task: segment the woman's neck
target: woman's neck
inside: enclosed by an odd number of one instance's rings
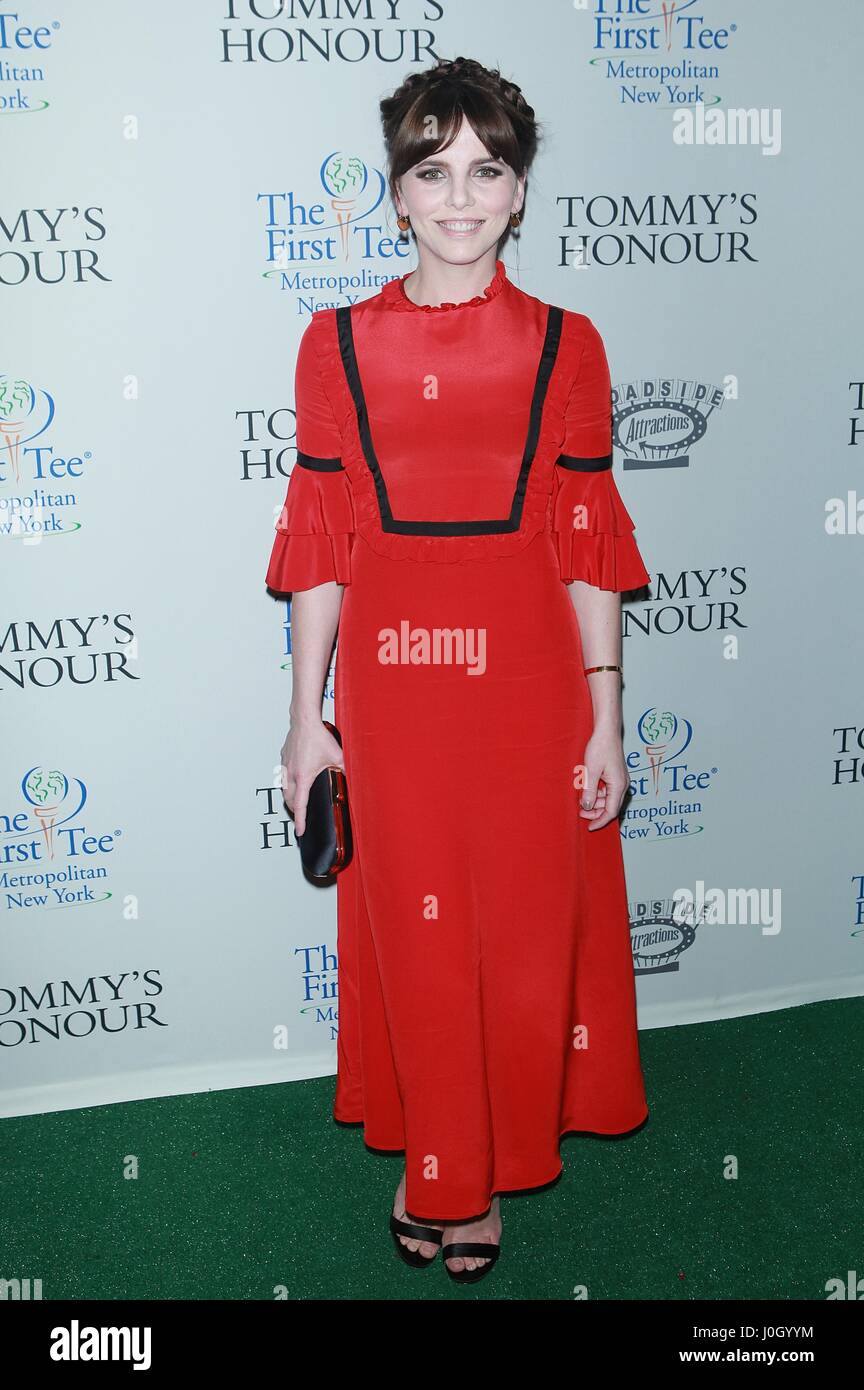
[[[494,247],[476,261],[465,265],[452,265],[437,257],[421,256],[418,268],[404,279],[403,285],[406,295],[414,304],[436,306],[443,303],[460,303],[482,294],[493,279],[496,272],[497,253]]]

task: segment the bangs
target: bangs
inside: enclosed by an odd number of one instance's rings
[[[463,87],[459,91],[453,83],[439,82],[420,94],[405,114],[395,138],[391,161],[391,189],[397,179],[415,165],[450,146],[457,136],[463,117],[467,119],[491,158],[499,158],[509,165],[518,176],[524,171],[518,138],[511,122],[493,98],[484,92]]]

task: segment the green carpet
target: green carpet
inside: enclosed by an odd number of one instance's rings
[[[423,1273],[408,1269],[393,1253],[387,1222],[403,1159],[366,1150],[359,1127],[339,1127],[330,1118],[333,1078],[201,1094],[10,1119],[0,1126],[2,1278],[41,1278],[43,1299],[246,1299],[378,1299],[573,1299],[583,1285],[593,1300],[824,1299],[826,1280],[864,1269],[862,1074],[864,1070],[864,1000],[823,1003],[729,1021],[641,1032],[639,1039],[652,1116],[642,1130],[623,1140],[570,1135],[560,1143],[565,1174],[541,1192],[502,1199],[502,1256],[488,1278],[475,1287],[451,1284],[439,1260]],[[138,1160],[138,1178],[123,1178],[130,1154]],[[737,1179],[723,1178],[729,1155],[738,1161]]]

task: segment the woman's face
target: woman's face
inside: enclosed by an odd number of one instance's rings
[[[498,244],[508,226],[511,212],[521,210],[526,184],[503,160],[491,158],[468,120],[463,118],[456,137],[447,149],[432,155],[412,167],[398,181],[397,209],[400,215],[408,215],[418,243],[435,256],[451,264],[470,264]]]

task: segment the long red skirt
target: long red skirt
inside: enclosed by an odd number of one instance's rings
[[[620,1135],[640,1125],[648,1113],[638,1047],[635,993],[620,834],[617,820],[594,832],[580,815],[574,776],[592,729],[592,707],[577,618],[548,531],[514,555],[487,561],[423,562],[382,558],[357,535],[352,555],[352,582],[344,588],[335,671],[335,720],[342,735],[355,846],[353,862],[338,876],[339,1025],[334,1119],[363,1124],[364,1141],[374,1149],[405,1151],[409,1218],[452,1221],[472,1219],[488,1210],[493,1193],[543,1186],[562,1171],[558,1138],[568,1130]],[[401,630],[406,621],[412,630],[474,629],[475,643],[464,663],[380,661],[383,629]]]

